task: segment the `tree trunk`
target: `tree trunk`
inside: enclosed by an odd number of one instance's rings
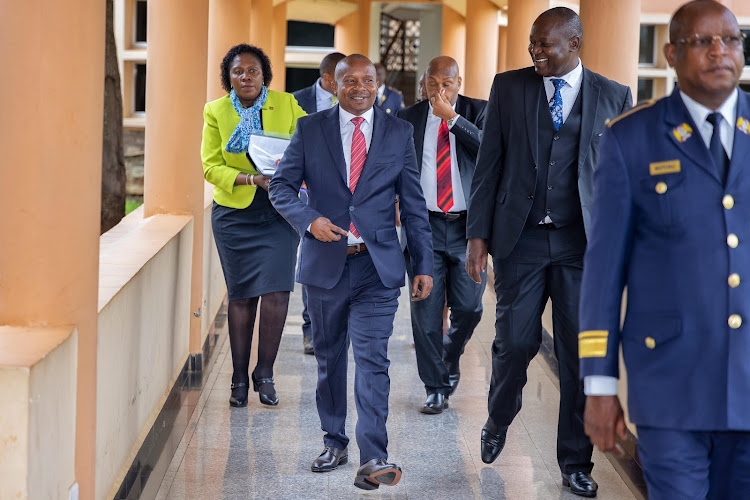
[[[123,151],[123,121],[122,98],[116,47],[113,26],[113,0],[106,0],[105,76],[103,126],[102,179],[101,208],[101,233],[108,231],[121,220],[125,213],[126,189],[126,174]]]

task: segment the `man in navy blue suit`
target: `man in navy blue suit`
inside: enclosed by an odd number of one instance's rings
[[[401,109],[405,108],[403,93],[397,89],[386,85],[387,73],[385,66],[381,63],[375,64],[377,75],[378,85],[376,106],[389,114],[395,114]]]
[[[387,461],[387,424],[389,387],[387,348],[405,272],[405,265],[394,224],[396,195],[400,197],[401,221],[409,238],[415,276],[411,289],[411,300],[421,300],[430,295],[433,264],[430,227],[416,163],[412,125],[373,108],[377,92],[375,68],[366,57],[356,54],[343,59],[336,67],[336,93],[340,105],[300,119],[291,142],[269,187],[270,198],[281,215],[303,235],[297,280],[307,286],[309,311],[318,369],[317,404],[326,448],[312,464],[312,472],[329,472],[348,461],[348,438],[345,432],[347,397],[347,350],[351,341],[355,363],[355,399],[358,416],[356,432],[361,464],[353,484],[362,489],[376,489],[380,484],[395,485],[401,478],[401,468]],[[303,180],[308,188],[308,204],[303,203],[296,195]]]
[[[620,451],[615,436],[625,437],[624,413],[616,395],[620,345],[627,370],[629,417],[638,429],[638,446],[650,499],[749,499],[750,495],[750,287],[750,225],[750,96],[737,88],[744,63],[742,34],[733,13],[716,1],[702,0],[682,5],[673,16],[664,53],[669,65],[676,70],[679,85],[669,97],[643,105],[611,122],[603,138],[595,178],[592,223],[582,279],[579,346],[580,370],[586,391],[585,428],[594,445],[604,451]],[[627,285],[627,309],[623,328],[620,323],[622,292]]]

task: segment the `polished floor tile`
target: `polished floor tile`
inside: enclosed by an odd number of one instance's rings
[[[310,473],[310,465],[324,447],[315,402],[316,366],[314,357],[302,354],[301,323],[301,296],[298,288],[290,300],[290,310],[274,375],[280,406],[264,407],[251,390],[248,408],[228,408],[232,368],[228,342],[224,342],[182,439],[157,494],[157,500],[213,499],[443,499],[534,500],[579,498],[562,488],[555,446],[559,391],[540,357],[531,362],[522,410],[509,430],[506,447],[494,464],[483,464],[480,457],[480,432],[487,416],[487,395],[491,370],[491,344],[494,333],[494,296],[488,291],[485,295],[485,314],[461,361],[462,378],[457,393],[450,400],[450,407],[440,415],[424,415],[418,411],[426,395],[418,377],[411,335],[408,298],[402,295],[389,348],[391,388],[389,420],[389,459],[403,467],[404,475],[399,485],[368,492],[354,488],[353,482],[359,463],[359,452],[354,435],[356,412],[353,398],[354,364],[350,354],[349,394],[347,432],[352,438],[349,449],[350,462],[327,474]],[[595,451],[593,475],[600,485],[599,497],[614,500],[635,498],[605,456]]]

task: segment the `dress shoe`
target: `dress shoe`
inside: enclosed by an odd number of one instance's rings
[[[442,413],[445,408],[448,408],[448,400],[445,395],[439,392],[433,392],[427,395],[427,399],[419,411],[425,414],[438,414]]]
[[[311,468],[312,472],[329,472],[335,470],[340,465],[345,465],[348,461],[348,453],[347,448],[341,449],[326,446],[320,456],[313,461]]]
[[[251,375],[253,386],[254,391],[259,393],[259,399],[261,404],[269,406],[277,406],[279,401],[274,388],[274,382],[273,378],[265,378],[257,379],[253,371]],[[260,387],[265,384],[271,385],[272,392],[261,392]]]
[[[594,497],[597,495],[598,485],[593,479],[589,473],[579,471],[571,474],[562,473],[562,483],[564,487],[569,487],[571,492],[582,497]]]
[[[485,427],[483,427],[481,435],[481,458],[483,462],[489,464],[494,462],[504,447],[506,441],[507,427],[503,429],[498,435],[491,432]]]
[[[249,388],[248,383],[241,382],[239,383],[232,383],[231,386],[232,393],[230,398],[229,403],[231,407],[243,407],[247,406]]]
[[[304,353],[310,355],[314,355],[314,349],[312,343],[311,337],[307,336],[303,336],[303,349]]]
[[[377,458],[368,461],[359,468],[354,482],[354,486],[366,490],[373,490],[378,488],[380,484],[392,486],[398,483],[402,474],[401,468],[394,464],[387,463],[385,459],[381,458]]]
[[[453,395],[458,385],[460,378],[460,373],[458,359],[454,362],[444,361],[444,363],[448,372],[450,390],[448,396]]]

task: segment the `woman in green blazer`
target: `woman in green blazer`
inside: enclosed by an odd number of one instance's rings
[[[275,406],[278,402],[273,379],[273,369],[288,308],[289,294],[293,290],[296,252],[299,237],[295,230],[277,213],[268,200],[267,190],[270,178],[259,173],[246,154],[250,134],[254,131],[268,131],[293,134],[298,117],[306,115],[292,95],[266,89],[272,78],[270,59],[261,49],[244,43],[230,49],[221,63],[222,86],[230,94],[205,105],[201,154],[205,179],[214,185],[214,202],[212,212],[212,227],[228,291],[228,325],[233,364],[231,406],[247,406],[250,378],[262,404]],[[249,377],[249,362],[254,324],[260,302],[260,315],[257,365]]]

